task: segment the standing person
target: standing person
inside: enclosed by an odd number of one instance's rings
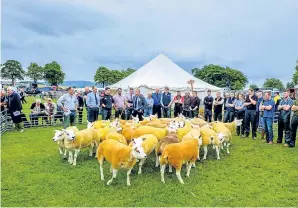
[[[72,87],[68,87],[70,88],[67,88],[67,93],[63,95],[58,99],[57,104],[64,112],[63,116],[64,118],[63,124],[65,129],[70,126],[75,126],[76,120],[76,112],[78,105],[78,101],[76,95],[74,94],[74,90]]]
[[[224,119],[224,123],[230,122],[228,123],[230,123],[234,121],[234,115],[235,111],[234,102],[235,100],[234,93],[230,93],[230,97],[227,99],[226,104],[226,113]]]
[[[254,93],[254,91],[253,89],[249,89],[248,94],[246,97],[244,106],[246,107],[245,114],[245,136],[248,137],[250,132],[250,125],[251,123],[252,135],[252,139],[255,140],[256,138],[256,113],[257,97]]]
[[[144,116],[147,117],[151,115],[152,115],[153,105],[154,101],[152,97],[152,93],[148,93],[148,97],[146,98],[146,102],[147,104],[145,109],[144,110]]]
[[[224,100],[224,116],[225,118],[226,110],[226,105],[228,98],[229,100],[230,94],[228,93],[229,92],[225,93]]]
[[[295,101],[294,101],[291,109],[293,113],[291,120],[291,141],[289,143],[289,147],[295,147],[296,138],[298,122],[298,99],[297,97]]]
[[[190,109],[191,101],[191,97],[189,92],[185,92],[185,95],[183,99],[184,100],[183,105],[183,115],[188,118],[190,117]]]
[[[78,123],[81,124],[82,124],[82,122],[83,108],[85,104],[84,102],[84,98],[82,96],[80,90],[77,94],[78,106],[77,110],[78,112]]]
[[[236,135],[239,136],[241,132],[241,136],[244,138],[245,137],[244,132],[245,129],[244,120],[245,111],[246,107],[244,105],[245,101],[244,99],[244,95],[239,93],[237,101],[236,99],[235,102],[235,115],[238,120],[242,119],[242,124],[241,126],[237,126]]]
[[[45,110],[45,114],[47,117],[47,121],[46,119],[47,124],[48,124],[52,123],[52,119],[54,120],[55,115],[57,111],[57,107],[55,103],[51,101],[53,100],[50,98],[48,98],[46,103],[44,104]]]
[[[161,94],[158,87],[157,89],[156,87],[155,93],[152,94],[152,97],[154,101],[153,108],[153,115],[156,115],[157,113],[158,118],[161,118],[161,102],[160,104],[161,98]]]
[[[126,116],[126,120],[130,120],[131,118],[131,116],[133,112],[133,102],[134,90],[135,89],[131,88],[130,87],[129,92],[126,96],[125,100],[126,104],[125,112]]]
[[[182,113],[182,106],[184,102],[184,98],[181,96],[181,92],[179,91],[177,91],[177,94],[173,99],[171,104],[174,103],[174,116],[175,118],[179,116],[178,115]]]
[[[86,86],[83,93],[83,98],[85,107],[87,114],[87,120],[88,118],[88,114],[89,112],[88,107],[86,103],[87,99],[87,95],[92,91],[89,89],[90,88]]]
[[[169,88],[167,87],[165,87],[165,91],[162,94],[161,99],[161,103],[160,101],[163,111],[163,117],[166,118],[170,118],[171,116],[171,101],[172,99],[170,91],[169,93]]]
[[[115,114],[115,118],[119,118],[119,115],[122,120],[125,120],[125,96],[122,95],[122,88],[118,88],[118,92],[117,94],[113,96],[114,104]]]
[[[191,99],[190,104],[190,116],[191,118],[198,117],[199,110],[200,104],[200,100],[198,96],[197,97],[197,93],[198,92],[194,91],[193,90]]]
[[[92,88],[92,92],[90,93],[88,93],[86,103],[89,111],[88,114],[88,122],[91,123],[98,120],[99,111],[100,101],[100,96],[98,92],[97,93],[97,89],[94,85]]]
[[[1,112],[5,110],[5,106],[7,106],[7,101],[6,92],[3,90],[1,90],[1,103],[0,104],[1,108]]]
[[[263,125],[262,121],[260,117],[260,105],[263,101],[263,93],[260,91],[258,91],[257,95],[258,99],[257,102],[256,117],[256,127],[260,129],[263,129]]]
[[[25,99],[25,95],[24,90],[22,87],[20,90],[20,97],[22,104],[27,103],[27,101]]]
[[[135,92],[135,96],[133,98],[133,108],[134,110],[133,115],[134,117],[138,115],[139,121],[142,121],[143,119],[143,114],[144,110],[147,105],[146,101],[143,95],[140,94],[140,90],[138,89],[136,89]]]
[[[112,96],[110,94],[110,88],[108,87],[105,88],[105,93],[103,97],[100,102],[100,103],[102,107],[103,112],[102,114],[103,118],[101,119],[105,120],[109,120],[111,117],[111,112],[113,105],[114,101]]]
[[[263,116],[264,128],[266,136],[266,142],[270,144],[274,143],[273,142],[273,122],[275,109],[275,105],[274,100],[271,99],[271,94],[270,92],[266,92],[265,95],[265,99],[263,100],[262,101],[259,108],[263,111]]]
[[[212,113],[213,97],[211,95],[211,91],[212,90],[208,89],[207,94],[208,94],[204,99],[204,107],[205,105],[204,114],[205,119],[207,122],[211,122],[212,118]]]
[[[289,91],[284,91],[283,98],[280,103],[278,107],[278,109],[280,112],[279,118],[278,121],[278,134],[277,143],[282,143],[283,137],[283,133],[285,130],[285,142],[284,146],[286,147],[290,146],[291,139],[290,130],[290,124],[291,108],[293,104],[293,100],[289,97]]]
[[[217,92],[216,95],[216,97],[214,103],[214,121],[220,121],[221,123],[222,119],[222,109],[223,111],[222,105],[223,107],[224,100],[221,96],[221,92]]]
[[[11,115],[12,120],[15,125],[16,129],[20,131],[20,132],[24,132],[24,128],[21,116],[22,105],[21,104],[20,96],[15,92],[14,91],[13,87],[8,87],[8,106],[7,106]]]

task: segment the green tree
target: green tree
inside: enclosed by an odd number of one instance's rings
[[[65,73],[63,72],[61,67],[56,61],[52,61],[52,62],[45,65],[44,68],[44,79],[49,83],[52,85],[56,85],[64,83],[63,82],[65,77]]]
[[[295,71],[293,75],[293,82],[295,85],[298,84],[298,60],[297,58],[295,69]]]
[[[224,67],[217,65],[209,64],[211,65],[206,65],[201,68],[202,69],[196,68],[192,69],[192,72],[194,76],[207,82],[213,85],[220,87],[226,87],[230,85],[232,90],[241,89],[243,89],[247,83],[248,82],[247,78],[243,73],[236,69],[233,69],[229,67]]]
[[[276,78],[267,78],[264,83],[263,86],[265,88],[276,88],[280,90],[280,91],[284,90],[284,86],[281,80],[280,80]]]
[[[28,68],[28,70],[26,74],[26,76],[32,79],[36,84],[37,80],[40,80],[44,78],[44,72],[43,67],[40,66],[36,63],[31,63]]]
[[[295,88],[295,84],[292,82],[287,82],[286,86],[287,90],[289,88]]]
[[[112,74],[111,75],[111,71],[108,68],[104,67],[99,67],[96,71],[96,72],[94,76],[94,81],[99,84],[103,84],[102,85],[104,88],[111,80],[111,78],[110,78]]]
[[[15,60],[7,60],[2,66],[1,64],[1,69],[0,74],[1,72],[1,78],[6,79],[10,79],[12,80],[12,84],[13,86],[15,85],[15,81],[16,79],[21,80],[23,80],[25,75],[25,71],[23,69],[21,63]]]
[[[108,82],[109,84],[113,84],[118,82],[123,79],[126,74],[121,71],[117,70],[110,70],[110,76]]]
[[[255,84],[250,84],[249,87],[251,89],[255,89],[259,87]]]
[[[135,72],[136,70],[131,68],[127,68],[127,69],[122,71],[123,77],[124,78]]]

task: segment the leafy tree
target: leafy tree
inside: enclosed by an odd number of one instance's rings
[[[295,84],[292,82],[287,82],[286,86],[287,90],[289,88],[295,88]]]
[[[284,90],[284,86],[281,80],[280,80],[276,78],[267,78],[264,83],[263,86],[263,87],[268,88],[276,88],[280,90],[280,91]]]
[[[108,68],[104,67],[99,67],[96,71],[95,75],[94,76],[94,80],[95,82],[103,85],[104,88],[111,80],[111,78],[110,78],[112,74],[111,75],[111,71]]]
[[[113,84],[118,82],[123,79],[126,74],[121,71],[117,70],[110,70],[110,74],[111,74],[108,82],[110,83],[108,84]]]
[[[22,67],[21,63],[15,60],[8,60],[2,65],[1,66],[1,78],[6,79],[10,79],[12,80],[12,84],[13,86],[15,85],[15,81],[16,79],[23,80],[24,78],[25,72]]]
[[[298,84],[298,60],[297,58],[295,69],[295,71],[293,75],[293,82],[294,84]]]
[[[61,66],[55,61],[49,63],[44,66],[44,79],[49,83],[52,85],[56,85],[64,83],[63,82],[65,77],[65,73],[62,70]]]
[[[43,67],[42,67],[35,63],[31,63],[28,68],[28,70],[26,74],[26,76],[34,80],[35,84],[37,81],[38,80],[40,80],[44,78],[44,72]]]
[[[259,87],[255,84],[250,84],[249,87],[251,89],[255,89]]]
[[[127,68],[127,69],[122,71],[123,77],[124,78],[135,72],[136,70],[131,68]]]
[[[202,69],[196,68],[192,69],[192,72],[194,76],[218,87],[226,87],[230,85],[231,89],[234,90],[239,89],[243,89],[247,83],[248,81],[246,76],[241,72],[239,70],[233,69],[229,67],[224,67],[217,65],[209,64],[211,65],[204,65]]]

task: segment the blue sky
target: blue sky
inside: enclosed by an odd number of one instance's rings
[[[55,60],[61,64],[66,74],[66,80],[92,80],[96,69],[100,66],[106,66],[113,69],[138,68],[162,52],[183,68],[187,70],[207,64],[218,64],[239,69],[247,75],[250,82],[260,84],[268,77],[277,77],[286,82],[291,79],[298,54],[298,0],[292,0],[193,0],[181,1],[175,0],[129,0],[125,1],[107,0],[2,0],[2,52],[1,57],[3,62],[8,59],[15,59],[20,61],[25,69],[32,61],[42,65]]]

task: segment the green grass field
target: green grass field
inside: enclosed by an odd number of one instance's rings
[[[52,140],[54,127],[47,128],[34,128],[28,129],[23,133],[13,131],[5,133],[2,137],[1,166],[1,190],[2,206],[7,207],[11,206],[18,207],[57,206],[61,207],[76,206],[179,206],[298,206],[298,155],[297,148],[288,149],[276,144],[271,146],[258,140],[246,139],[234,137],[231,148],[231,156],[222,152],[220,161],[215,161],[215,151],[210,149],[208,154],[207,161],[197,162],[197,167],[191,170],[190,178],[185,177],[185,166],[182,173],[185,185],[180,185],[174,173],[165,173],[166,184],[161,184],[159,169],[154,167],[154,156],[149,157],[145,164],[142,175],[136,175],[137,165],[133,171],[131,177],[131,187],[126,187],[126,171],[120,171],[116,180],[115,179],[110,187],[105,184],[111,176],[108,163],[104,165],[105,181],[100,181],[99,166],[96,158],[88,158],[86,149],[78,155],[77,166],[73,167],[60,157],[56,144]]]

